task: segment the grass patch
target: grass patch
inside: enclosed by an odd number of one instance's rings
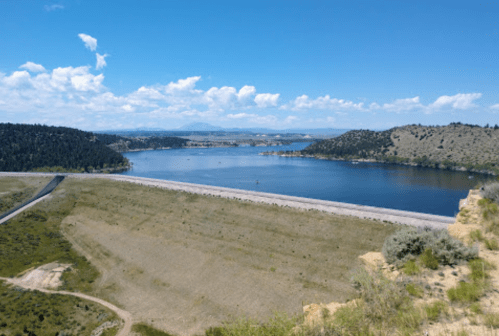
[[[484,323],[487,327],[495,329],[499,328],[499,314],[497,313],[488,313],[483,316]]]
[[[50,181],[50,177],[28,177],[24,178],[8,177],[0,177],[0,214],[1,214],[17,206],[30,199]]]
[[[471,312],[478,315],[479,314],[483,313],[482,308],[479,302],[474,302],[476,303],[472,303],[469,307],[470,312]]]
[[[421,273],[421,271],[415,260],[409,260],[404,264],[403,269],[403,271],[405,274],[410,276],[415,275]]]
[[[139,324],[134,324],[132,327],[132,331],[138,333],[142,336],[174,336],[170,334],[156,329],[148,325],[141,323]]]
[[[437,258],[435,257],[431,248],[427,248],[420,257],[420,259],[423,265],[427,268],[434,270],[438,269],[438,267],[439,263]]]
[[[477,229],[478,230],[474,230],[469,233],[469,236],[472,241],[477,241],[481,242],[484,241],[485,238],[484,237],[481,230]]]
[[[434,322],[438,321],[441,316],[441,315],[446,313],[448,309],[448,305],[446,302],[442,301],[436,301],[432,303],[424,306],[424,308],[428,320]]]
[[[499,250],[499,244],[497,240],[498,239],[491,238],[493,239],[486,239],[485,241],[485,245],[488,250],[492,250],[494,251]]]
[[[421,287],[410,283],[406,285],[406,289],[409,294],[415,297],[419,297],[419,298],[423,297],[423,290]]]
[[[17,288],[10,287],[0,284],[0,334],[11,335],[54,335],[63,333],[67,335],[88,334],[103,323],[117,319],[115,313],[101,305],[72,296],[47,294],[36,291],[28,291]]]
[[[11,277],[31,267],[36,267],[48,263],[56,261],[73,265],[74,272],[65,272],[62,278],[64,282],[63,289],[87,292],[91,290],[91,284],[98,276],[97,270],[82,256],[78,254],[60,232],[59,228],[61,220],[67,215],[68,211],[64,206],[66,202],[62,201],[61,208],[55,208],[43,201],[43,205],[38,204],[0,226],[0,276]],[[39,209],[44,207],[47,211]]]
[[[455,287],[447,290],[447,296],[451,302],[468,303],[476,302],[483,294],[483,287],[476,283],[471,283],[461,282]]]
[[[388,279],[379,271],[372,275],[363,269],[356,272],[352,278],[354,285],[359,289],[360,297],[358,303],[341,308],[333,315],[334,324],[341,328],[345,335],[366,335],[384,333],[395,330],[403,334],[411,334],[419,330],[423,317],[420,312],[415,308],[407,290],[400,284]]]

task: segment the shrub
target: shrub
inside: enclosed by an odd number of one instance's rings
[[[434,270],[438,269],[439,260],[435,257],[431,248],[427,248],[423,253],[420,258],[423,265],[427,268]]]
[[[433,230],[428,228],[420,229],[409,227],[401,230],[390,236],[385,240],[382,251],[384,256],[388,263],[392,263],[401,264],[420,255],[429,248],[431,248],[433,255],[441,265],[451,265],[456,264],[462,260],[469,260],[478,257],[478,251],[476,247],[468,248],[460,241],[450,236],[447,230]]]
[[[486,271],[493,269],[492,265],[486,261],[481,259],[474,259],[474,260],[469,261],[468,266],[471,270],[470,277],[474,282],[481,281],[482,281],[489,277],[488,273]]]
[[[480,194],[481,192],[482,197],[489,199],[497,203],[499,203],[499,182],[495,182],[486,185],[482,188]]]

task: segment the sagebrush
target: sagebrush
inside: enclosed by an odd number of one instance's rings
[[[475,247],[467,247],[460,241],[450,236],[447,230],[433,230],[428,228],[420,229],[409,227],[401,230],[388,237],[385,241],[383,247],[382,252],[387,262],[393,264],[402,265],[409,260],[414,259],[422,254],[428,249],[431,249],[433,255],[441,265],[453,265],[458,263],[463,260],[470,260],[478,257],[478,249]]]
[[[489,199],[495,202],[495,203],[499,203],[499,182],[495,182],[493,183],[487,184],[481,188],[480,192],[482,197]]]

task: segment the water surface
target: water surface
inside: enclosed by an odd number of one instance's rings
[[[304,148],[310,143],[296,143],[286,146],[189,149],[179,149],[133,152],[123,154],[133,163],[133,169],[122,174],[127,175],[234,188],[366,205],[450,216],[454,216],[458,211],[458,203],[460,199],[465,198],[469,190],[480,182],[492,178],[484,175],[434,169],[369,163],[358,163],[320,160],[309,158],[291,158],[275,156],[262,156],[257,153],[269,150],[299,150]]]

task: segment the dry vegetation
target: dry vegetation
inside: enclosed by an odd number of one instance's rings
[[[219,326],[233,316],[247,316],[263,321],[276,310],[299,315],[303,304],[315,301],[344,301],[355,296],[355,291],[350,285],[350,271],[359,264],[357,257],[367,251],[380,250],[384,239],[396,229],[393,225],[312,211],[307,211],[152,188],[128,183],[98,180],[80,180],[66,179],[53,193],[51,198],[36,205],[24,214],[0,226],[0,235],[4,240],[0,250],[7,252],[0,275],[11,276],[31,267],[54,261],[74,264],[73,271],[63,274],[64,290],[86,291],[111,302],[131,312],[135,320],[174,334],[203,334],[208,327]],[[144,335],[155,334],[144,326],[140,332]],[[92,264],[101,272],[99,278]],[[81,254],[76,254],[68,242]]]

